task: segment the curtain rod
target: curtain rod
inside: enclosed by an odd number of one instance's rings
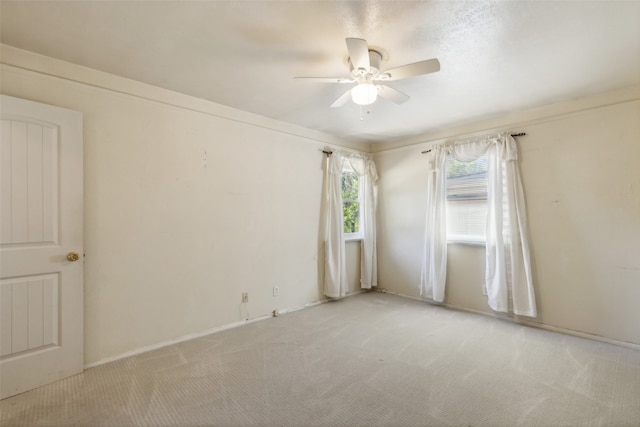
[[[509,136],[513,137],[526,136],[526,133],[522,132],[520,133],[512,134]],[[428,150],[422,151],[421,154],[425,154],[431,152],[432,150],[430,149]]]
[[[357,153],[353,153],[352,155],[366,159],[370,159],[370,156],[365,154]],[[329,157],[330,156],[333,154],[333,151],[322,150],[318,150],[320,151]]]

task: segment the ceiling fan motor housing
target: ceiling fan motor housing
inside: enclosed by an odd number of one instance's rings
[[[368,79],[366,78],[374,79],[377,77],[380,71],[380,66],[382,59],[382,54],[375,50],[369,48],[369,70],[361,68],[359,69],[355,69],[350,59],[349,62],[351,74],[356,80],[363,78]]]

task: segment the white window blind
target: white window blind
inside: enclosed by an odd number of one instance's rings
[[[450,156],[446,159],[447,181],[447,240],[453,242],[484,243],[486,238],[487,192],[487,154],[472,162],[459,162]]]

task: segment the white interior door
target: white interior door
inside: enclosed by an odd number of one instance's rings
[[[0,180],[0,399],[82,372],[83,368],[83,163],[82,117],[80,112],[1,95]]]

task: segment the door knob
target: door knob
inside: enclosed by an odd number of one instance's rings
[[[76,252],[69,252],[66,257],[68,260],[74,262],[79,260],[80,259],[80,255]]]

